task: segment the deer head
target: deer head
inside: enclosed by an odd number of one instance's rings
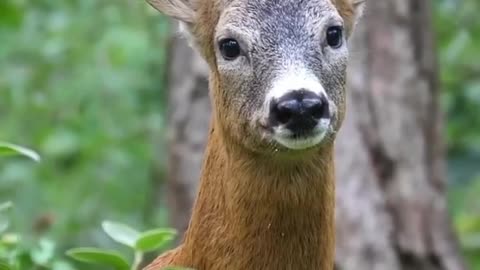
[[[223,137],[231,143],[256,153],[281,155],[283,153],[304,152],[332,142],[343,120],[345,109],[345,89],[348,54],[347,41],[364,6],[363,0],[193,0],[188,2],[180,0],[148,0],[151,5],[165,14],[181,21],[189,34],[193,45],[197,48],[209,65],[211,74],[210,79],[211,94],[214,110],[214,127],[221,130]]]

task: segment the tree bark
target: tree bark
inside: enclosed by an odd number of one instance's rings
[[[366,15],[358,27],[353,41],[349,77],[347,116],[336,143],[337,191],[337,270],[465,270],[450,223],[445,196],[445,155],[442,140],[442,122],[438,99],[439,91],[433,32],[431,22],[431,1],[405,0],[385,0],[381,1],[369,1]],[[195,196],[210,114],[206,77],[207,68],[199,57],[188,48],[184,41],[175,39],[170,77],[170,152],[168,195],[173,225],[181,232],[185,232]]]
[[[366,16],[357,29],[353,44],[352,60],[349,72],[347,117],[337,140],[336,159],[337,177],[337,268],[344,270],[431,270],[465,270],[450,223],[445,196],[446,169],[444,148],[441,135],[442,131],[436,57],[431,19],[431,1],[405,0],[369,1]]]
[[[208,66],[198,53],[192,50],[185,39],[176,31],[172,36],[168,84],[169,94],[168,125],[167,129],[169,133],[167,139],[169,149],[167,189],[167,199],[171,223],[179,232],[181,237],[187,228],[196,194],[205,145],[207,138],[211,110],[208,92]]]

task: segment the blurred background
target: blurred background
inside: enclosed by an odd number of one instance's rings
[[[56,253],[60,258],[66,249],[79,246],[120,248],[101,231],[100,223],[107,219],[123,222],[141,230],[164,226],[172,226],[184,231],[195,190],[209,113],[205,66],[174,33],[175,26],[141,0],[73,0],[67,1],[45,0],[0,0],[0,140],[21,144],[38,151],[44,160],[38,164],[19,158],[0,160],[0,201],[12,200],[16,208],[11,213],[12,229],[21,233],[24,245],[34,245],[39,238],[47,238],[56,243]],[[376,48],[374,40],[398,30],[400,41],[405,34],[420,42],[418,47],[391,48],[387,53],[393,60],[411,56],[400,53],[397,59],[391,52],[412,50],[412,60],[425,55],[427,66],[415,69],[407,62],[390,63],[398,67],[384,78],[410,77],[405,93],[426,91],[431,95],[428,99],[432,109],[425,112],[425,125],[437,127],[436,121],[443,115],[440,134],[424,141],[435,155],[432,167],[442,167],[445,160],[449,170],[439,169],[426,176],[425,185],[438,186],[431,200],[448,202],[446,212],[439,210],[439,216],[423,217],[420,235],[435,231],[437,238],[444,234],[452,246],[436,249],[435,240],[413,247],[391,243],[393,258],[388,270],[403,269],[458,269],[464,259],[471,269],[480,269],[480,24],[478,17],[480,4],[479,0],[436,0],[425,6],[413,4],[403,16],[411,16],[408,24],[392,20],[392,27],[387,25],[390,14],[379,14],[359,29],[358,44],[369,44],[353,51],[355,71],[368,61],[371,71],[380,68],[375,61],[363,56],[366,49]],[[339,253],[347,256],[376,243],[372,239],[351,250],[340,242]],[[362,95],[356,88],[366,87],[361,74],[352,78],[352,96]],[[412,83],[412,70],[427,75],[428,87]],[[388,0],[384,6],[374,7],[377,11],[401,9],[400,1]],[[390,177],[394,183],[402,180],[389,175],[390,167],[386,166],[388,172],[382,171],[369,180],[375,181]],[[408,215],[393,214],[391,223],[410,224]],[[379,194],[390,194],[400,187],[393,185],[386,188],[380,183]],[[387,232],[387,236],[402,235],[402,224]],[[428,222],[439,222],[443,228],[436,230]],[[413,140],[406,133],[403,137],[406,146]],[[339,269],[363,269],[349,266],[339,264]],[[349,235],[340,235],[339,241],[346,241]],[[382,160],[384,155],[374,152],[374,156]],[[371,258],[370,265],[378,265],[375,258]],[[377,217],[363,216],[363,219],[373,220]],[[396,89],[405,85],[397,81]],[[436,112],[436,105],[440,106],[442,113]],[[375,97],[370,102],[383,102]],[[339,183],[339,193],[345,184]],[[349,217],[346,222],[358,222]],[[386,205],[385,210],[396,206]],[[340,213],[339,223],[344,224]]]

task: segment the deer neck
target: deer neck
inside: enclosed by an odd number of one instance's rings
[[[332,146],[325,147],[303,160],[278,161],[274,159],[238,149],[232,144],[226,142],[225,137],[212,125],[204,162],[199,192],[183,247],[184,255],[183,261],[199,270],[287,269],[306,269],[329,270],[333,269],[335,233],[334,228],[334,180]]]

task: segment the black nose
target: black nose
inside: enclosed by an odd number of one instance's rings
[[[298,90],[296,91],[292,91],[277,100],[272,101],[270,108],[270,118],[273,125],[281,124],[290,130],[295,133],[304,133],[312,130],[322,118],[329,118],[330,116],[328,101],[326,99],[323,95],[318,95],[310,91],[304,90]]]

